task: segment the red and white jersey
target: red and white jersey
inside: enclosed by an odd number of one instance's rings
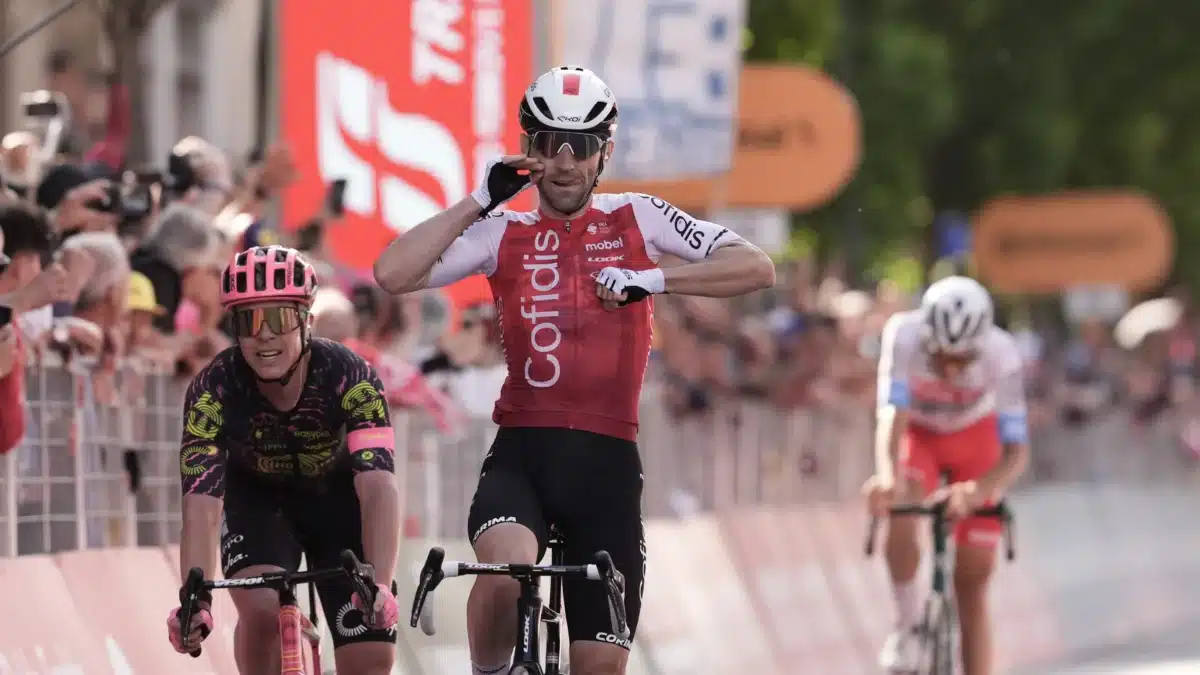
[[[994,325],[981,339],[979,356],[954,380],[943,379],[933,372],[930,356],[925,349],[923,317],[918,310],[894,314],[886,323],[882,335],[881,356],[878,367],[878,403],[881,407],[891,405],[907,410],[910,423],[938,432],[949,433],[964,429],[984,418],[994,414],[1000,418],[1001,434],[1007,442],[1021,442],[1026,435],[1026,409],[1021,354],[1017,342],[1010,333]]]
[[[448,249],[432,270],[429,285],[438,288],[479,272],[488,276],[498,312],[508,372],[492,420],[504,426],[575,428],[634,441],[637,433],[639,396],[650,354],[652,299],[607,311],[596,294],[595,274],[609,266],[638,271],[653,268],[664,253],[695,262],[742,238],[724,227],[692,217],[663,200],[645,194],[595,194],[587,211],[569,220],[551,218],[538,212],[497,212],[472,224]]]

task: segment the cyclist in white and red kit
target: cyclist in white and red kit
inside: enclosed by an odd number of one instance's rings
[[[996,502],[1020,475],[1028,461],[1029,441],[1021,355],[1014,336],[993,324],[993,302],[987,291],[973,279],[954,275],[931,284],[918,309],[893,315],[884,327],[878,374],[878,402],[875,447],[876,474],[865,487],[872,514],[884,517],[891,503],[946,499],[948,514],[955,522],[954,592],[960,615],[964,675],[991,675],[992,643],[987,610],[987,593],[1002,525],[995,519],[968,516],[975,509]],[[885,553],[897,603],[898,625],[881,652],[880,665],[893,673],[910,673],[919,667],[920,636],[916,634],[922,603],[915,580],[920,560],[917,517],[891,517]],[[949,485],[937,490],[941,475],[949,475]]]

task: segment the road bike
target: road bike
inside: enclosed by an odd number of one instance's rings
[[[310,616],[304,616],[296,600],[295,587],[302,584],[310,584],[310,594],[313,583],[343,575],[350,580],[354,591],[364,602],[364,623],[375,624],[374,603],[377,591],[374,566],[360,562],[352,550],[346,549],[340,555],[341,565],[336,568],[292,573],[285,571],[271,572],[252,577],[212,580],[205,579],[203,570],[197,567],[191,569],[180,591],[180,608],[177,612],[181,628],[190,626],[192,617],[200,609],[200,603],[211,603],[211,591],[218,589],[243,589],[271,588],[279,594],[280,604],[279,620],[282,675],[306,675],[303,656],[303,642],[307,641],[311,649],[314,675],[321,675],[320,654],[320,637],[315,603],[310,595]],[[198,658],[202,651],[199,645],[189,654]],[[207,627],[201,629],[204,637],[208,637]],[[393,583],[393,594],[397,587]]]
[[[433,635],[435,631],[430,608],[425,606],[430,595],[445,578],[469,575],[493,575],[508,576],[519,581],[521,590],[517,605],[518,629],[514,662],[508,675],[564,675],[565,671],[561,670],[562,584],[565,578],[585,578],[605,585],[613,634],[625,641],[630,635],[624,604],[624,577],[615,567],[609,554],[604,551],[597,552],[591,564],[572,566],[564,564],[563,542],[560,536],[553,534],[550,541],[551,565],[521,564],[495,564],[447,561],[443,548],[431,548],[420,574],[412,606],[410,626],[415,628],[420,624],[426,635]],[[551,580],[548,604],[543,604],[540,594],[540,580],[547,577]],[[541,646],[539,626],[544,623],[546,632],[544,666],[539,660]]]
[[[921,645],[921,656],[916,675],[955,675],[957,659],[955,635],[958,628],[956,609],[948,582],[950,575],[950,561],[947,542],[950,534],[950,522],[946,515],[946,501],[929,505],[897,505],[888,510],[891,516],[921,515],[931,517],[933,546],[932,573],[930,592],[925,604],[921,622],[917,629]],[[1013,539],[1013,515],[1006,502],[1001,501],[995,505],[984,507],[973,512],[973,517],[996,518],[1003,524],[1006,559],[1011,562],[1016,555]],[[869,527],[864,551],[869,558],[874,553],[876,534],[882,519],[873,517]]]

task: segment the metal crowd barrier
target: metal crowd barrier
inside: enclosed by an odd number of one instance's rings
[[[23,444],[0,460],[0,556],[126,545],[163,545],[177,541],[180,524],[178,451],[185,381],[128,366],[112,376],[94,375],[82,369],[40,366],[26,369],[29,430]],[[784,412],[765,403],[725,400],[708,413],[674,420],[662,406],[657,383],[648,383],[642,399],[640,444],[645,468],[645,505],[647,518],[670,518],[755,504],[796,504],[840,501],[853,496],[871,469],[872,411],[850,401]],[[496,430],[489,420],[471,420],[453,434],[441,433],[422,413],[394,410],[399,472],[406,499],[406,536],[464,539],[466,515],[481,463]],[[1173,444],[1171,434],[1158,427],[1138,428],[1119,410],[1079,429],[1052,425],[1036,434],[1034,468],[1026,483],[1076,481],[1088,482],[1159,481],[1190,476],[1192,464]]]

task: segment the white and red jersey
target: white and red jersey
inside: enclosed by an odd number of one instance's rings
[[[954,380],[945,380],[933,371],[931,358],[925,347],[923,316],[918,310],[894,314],[886,323],[882,335],[881,356],[878,367],[878,403],[880,407],[893,406],[907,410],[910,424],[940,433],[952,433],[962,430],[991,415],[998,416],[1001,439],[1007,443],[1022,443],[1028,440],[1027,418],[1021,353],[1015,337],[995,325],[981,338],[978,357]]]
[[[575,428],[634,441],[637,435],[639,398],[650,352],[652,303],[650,299],[608,312],[596,295],[595,275],[608,266],[638,271],[653,268],[664,253],[695,262],[742,238],[724,227],[692,217],[663,200],[646,194],[594,194],[587,211],[569,220],[551,218],[538,212],[497,212],[474,223],[455,240],[433,268],[429,285],[438,288],[479,272],[488,276],[498,312],[508,371],[492,420],[504,426]]]

